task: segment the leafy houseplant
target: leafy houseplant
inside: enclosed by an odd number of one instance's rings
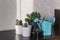
[[[16,34],[22,34],[21,30],[23,29],[21,29],[23,24],[22,25],[22,20],[20,20],[16,19],[16,25],[15,26],[16,30]]]
[[[35,12],[30,13],[32,14],[27,14],[27,18],[25,18],[25,21],[28,22],[29,25],[32,25],[31,33],[31,37],[34,31],[35,34],[36,29],[35,28],[37,27],[37,23],[34,22],[34,19],[37,18],[39,19],[41,17],[40,14],[41,13]]]
[[[32,12],[31,14],[27,14],[27,18],[25,18],[25,21],[29,23],[27,24],[29,24],[34,21],[35,18],[40,18],[40,16],[41,18],[40,13],[36,12]]]

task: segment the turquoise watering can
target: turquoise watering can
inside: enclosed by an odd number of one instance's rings
[[[41,22],[40,23],[38,18],[33,19],[35,20],[33,21],[36,22],[39,27],[43,32],[43,35],[46,36],[51,36],[52,34],[52,27],[55,21],[55,17],[51,16],[47,17],[49,16],[45,17],[45,19]],[[47,22],[46,20],[47,18]]]

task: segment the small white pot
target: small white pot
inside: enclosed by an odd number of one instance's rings
[[[16,33],[17,34],[22,34],[22,28],[21,30],[22,26],[20,25],[15,25]]]
[[[30,37],[31,29],[31,25],[28,25],[28,27],[22,27],[22,36],[26,37]]]

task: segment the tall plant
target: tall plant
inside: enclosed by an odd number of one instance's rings
[[[31,14],[27,14],[27,18],[25,18],[25,21],[29,23],[32,22],[34,22],[32,21],[36,18],[40,18],[40,16],[41,18],[40,13],[36,12],[32,12]]]

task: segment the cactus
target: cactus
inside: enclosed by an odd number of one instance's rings
[[[20,20],[16,19],[16,25],[19,25],[19,21]]]
[[[26,22],[25,24],[24,22],[24,27],[28,27]]]
[[[22,20],[20,20],[20,24],[18,25],[23,25],[22,22]]]

